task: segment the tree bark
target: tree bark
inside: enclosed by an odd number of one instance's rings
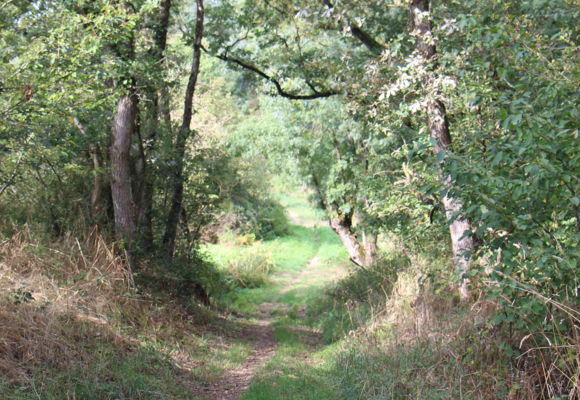
[[[129,265],[133,269],[135,261],[136,215],[135,201],[132,190],[131,167],[131,161],[130,157],[132,138],[136,128],[137,102],[137,96],[133,93],[120,96],[112,123],[110,155],[111,175],[111,188],[114,211],[115,229],[118,238],[126,242],[126,247]]]
[[[374,264],[376,256],[378,250],[377,243],[377,235],[373,233],[369,232],[362,232],[362,244],[363,248],[364,262],[365,266],[370,266]]]
[[[436,60],[437,52],[433,36],[429,13],[429,0],[411,0],[411,14],[413,30],[412,34],[416,37],[416,49],[427,70],[422,79],[423,89],[427,96],[426,103],[427,121],[431,136],[435,143],[433,150],[438,160],[444,160],[442,155],[451,151],[451,137],[446,109],[442,101],[436,98],[437,90],[435,83],[436,74],[432,71],[437,67]],[[470,221],[462,215],[463,200],[453,196],[453,180],[444,170],[444,161],[440,162],[439,169],[440,179],[446,191],[443,201],[446,217],[449,224],[453,255],[455,267],[461,279],[459,290],[461,298],[465,300],[470,296],[466,274],[470,270],[471,260],[470,256],[474,249],[474,243],[471,235],[472,227]]]
[[[366,266],[363,248],[360,244],[357,236],[353,229],[352,220],[348,215],[337,215],[330,218],[330,225],[332,229],[339,237],[349,255],[350,260],[355,264],[362,267]]]
[[[182,207],[184,187],[184,176],[183,172],[185,153],[187,140],[190,135],[190,128],[193,112],[193,98],[195,91],[199,71],[204,23],[204,9],[203,0],[196,0],[197,8],[195,35],[193,50],[193,56],[191,70],[185,95],[183,117],[181,126],[176,139],[175,148],[176,165],[174,171],[173,192],[170,209],[167,217],[165,234],[163,241],[165,247],[166,259],[172,260],[175,249],[175,244],[177,233],[177,229]]]
[[[93,220],[97,222],[102,218],[103,212],[103,188],[104,184],[103,167],[103,158],[102,153],[98,144],[94,143],[89,146],[89,150],[93,165],[93,187],[91,195],[91,211]]]

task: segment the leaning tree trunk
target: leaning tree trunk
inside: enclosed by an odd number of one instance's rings
[[[339,237],[349,256],[350,261],[359,266],[365,266],[364,250],[359,241],[352,222],[352,212],[345,214],[342,213],[337,205],[328,203],[319,180],[313,168],[311,166],[310,171],[311,182],[317,195],[317,206],[327,214],[330,227]]]
[[[112,123],[110,154],[111,180],[111,190],[114,210],[115,230],[118,238],[125,242],[129,267],[133,269],[135,265],[136,213],[135,201],[132,190],[131,161],[130,157],[132,138],[136,128],[137,102],[137,96],[133,93],[122,95],[119,100]]]
[[[359,241],[357,235],[352,226],[352,218],[348,215],[342,215],[328,209],[329,214],[332,215],[329,220],[331,229],[338,235],[343,245],[347,250],[350,260],[355,264],[362,267],[366,267],[366,259],[364,255],[364,250]]]
[[[184,174],[183,174],[186,145],[187,140],[190,135],[190,127],[193,111],[193,98],[199,72],[204,19],[204,9],[203,0],[197,0],[197,12],[192,64],[188,84],[185,95],[184,108],[182,123],[176,141],[175,148],[176,166],[174,171],[173,190],[171,205],[166,222],[166,228],[163,241],[167,259],[172,260],[175,249],[175,244],[177,233],[177,229],[182,208],[184,185]]]
[[[436,76],[433,71],[436,67],[436,59],[437,53],[432,32],[429,11],[429,0],[411,0],[411,16],[413,24],[413,34],[416,38],[416,46],[419,57],[421,58],[426,69],[422,79],[423,88],[426,94],[426,113],[431,136],[435,143],[433,150],[438,159],[445,159],[439,155],[451,151],[451,138],[447,116],[446,109],[442,101],[437,98],[437,90],[435,82]],[[454,197],[453,190],[453,179],[444,170],[443,160],[439,167],[440,178],[446,191],[443,201],[446,217],[450,225],[450,231],[455,267],[461,278],[461,282],[459,290],[461,298],[466,300],[469,296],[468,280],[465,276],[469,269],[471,262],[470,255],[474,249],[474,244],[471,234],[471,222],[461,214],[463,203],[461,199]]]

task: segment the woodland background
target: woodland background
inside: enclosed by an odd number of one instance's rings
[[[168,378],[154,381],[135,364],[165,365],[168,361],[148,351],[185,346],[182,334],[193,326],[200,332],[231,305],[238,290],[266,285],[272,263],[267,254],[255,254],[225,268],[205,251],[209,243],[245,247],[291,235],[292,227],[286,209],[290,192],[306,193],[343,245],[352,273],[323,292],[308,310],[329,343],[350,342],[338,358],[352,366],[332,373],[343,385],[343,398],[451,398],[580,399],[578,280],[580,187],[578,3],[573,0],[402,1],[200,0],[4,0],[0,6],[0,319],[0,393],[11,398],[90,398],[153,398],[136,391],[128,393],[123,381],[127,375],[169,397]],[[413,371],[421,363],[437,367],[433,380],[449,385],[445,391],[422,392]],[[110,376],[103,376],[103,365],[128,354],[136,358]],[[402,374],[384,378],[381,371],[400,353],[417,355],[395,364]],[[425,327],[409,335],[404,323],[421,317]],[[383,314],[399,315],[402,319],[380,327]],[[99,340],[86,336],[95,326],[104,330]],[[146,343],[138,352],[133,341]]]

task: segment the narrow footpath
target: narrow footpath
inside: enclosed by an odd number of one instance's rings
[[[270,244],[277,267],[271,277],[271,282],[264,288],[243,290],[240,295],[250,311],[243,312],[242,316],[232,317],[244,322],[244,326],[239,332],[240,340],[246,341],[252,349],[243,363],[235,368],[226,370],[218,381],[200,391],[200,398],[210,400],[238,400],[297,399],[296,394],[292,394],[293,389],[301,391],[300,385],[317,385],[317,389],[309,388],[314,397],[305,397],[303,392],[299,398],[320,400],[331,399],[331,390],[314,381],[317,373],[307,372],[315,367],[310,355],[323,347],[320,333],[308,323],[307,308],[321,293],[325,286],[345,275],[348,267],[342,248],[328,226],[314,213],[303,197],[297,197],[287,206],[292,225],[291,235]],[[328,391],[328,397],[323,396]]]

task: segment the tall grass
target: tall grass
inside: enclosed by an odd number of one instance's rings
[[[462,304],[457,301],[452,282],[441,282],[441,264],[414,254],[412,263],[402,255],[392,251],[391,256],[369,269],[359,269],[327,291],[309,310],[311,321],[321,329],[327,341],[336,341],[339,347],[326,361],[333,366],[329,372],[343,400],[392,399],[485,399],[532,400],[578,399],[578,377],[580,372],[577,337],[571,332],[560,332],[562,343],[546,346],[523,330],[517,330],[507,324],[496,324],[494,316],[502,312],[497,302],[486,298],[484,289],[479,292],[479,298],[469,304]],[[573,311],[568,310],[568,318],[576,318]]]
[[[90,399],[126,398],[135,399],[194,399],[192,389],[195,385],[191,368],[201,358],[196,328],[212,317],[201,308],[195,313],[170,297],[156,297],[136,291],[125,264],[114,247],[95,230],[82,240],[74,237],[66,237],[57,242],[49,243],[24,231],[0,243],[0,399],[63,399],[67,398]]]
[[[244,288],[256,288],[265,285],[269,280],[269,274],[274,270],[275,266],[271,254],[258,248],[252,248],[240,253],[238,257],[230,260],[225,266],[226,276],[234,286],[238,286]]]

